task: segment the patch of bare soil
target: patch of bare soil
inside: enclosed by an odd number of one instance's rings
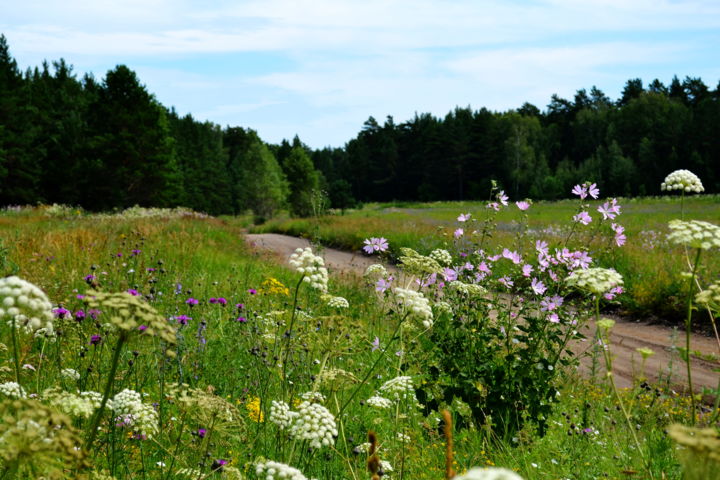
[[[616,381],[619,387],[629,387],[640,373],[641,357],[636,349],[642,347],[650,348],[656,353],[646,361],[644,374],[649,383],[669,384],[678,391],[687,389],[687,378],[686,365],[680,358],[675,347],[683,347],[685,340],[684,332],[679,331],[674,334],[672,328],[635,321],[626,317],[610,316],[617,321],[611,332],[611,349],[613,356],[613,368]],[[718,385],[719,375],[715,370],[720,368],[718,345],[716,339],[693,333],[691,340],[691,350],[698,353],[692,356],[692,373],[693,389],[699,393],[705,388],[715,389]],[[278,234],[246,234],[246,241],[259,251],[266,252],[275,257],[277,261],[287,264],[289,258],[295,249],[310,246],[310,242],[304,239]],[[321,253],[331,273],[362,275],[367,266],[377,262],[376,257],[368,257],[359,252],[355,253],[326,248]],[[583,356],[580,368],[586,375],[591,369],[591,357],[582,355],[591,349],[595,332],[595,325],[590,321],[582,332],[588,339],[572,345],[573,352]],[[599,358],[599,376],[605,372],[604,362]]]

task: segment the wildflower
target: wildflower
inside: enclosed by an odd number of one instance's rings
[[[542,281],[539,281],[535,276],[532,280],[531,284],[531,288],[536,295],[542,295],[546,290],[546,288]]]
[[[298,248],[291,256],[289,262],[296,270],[304,276],[303,281],[310,284],[310,286],[323,292],[327,292],[328,272],[324,265],[324,261],[322,257],[314,255],[311,248],[308,247],[304,249]]]
[[[63,307],[60,307],[52,310],[55,316],[55,318],[61,319],[65,319],[70,317],[71,316],[71,312]]]
[[[67,392],[55,388],[44,391],[42,395],[43,399],[50,405],[73,417],[85,418],[89,418],[100,405],[103,397],[100,393],[91,391],[78,394]]]
[[[661,184],[661,191],[667,191],[680,190],[689,193],[700,193],[704,191],[704,188],[700,179],[693,173],[688,170],[680,169],[669,174]]]
[[[612,300],[618,295],[623,293],[623,288],[619,286],[617,286],[612,288],[606,293],[602,296],[607,300]]]
[[[666,238],[671,242],[677,244],[685,245],[689,247],[706,250],[712,248],[720,248],[720,227],[709,222],[694,220],[689,221],[673,220],[668,223],[671,232]]]
[[[382,277],[386,277],[388,273],[386,269],[383,265],[379,264],[373,264],[368,266],[364,274],[365,277],[370,279]]]
[[[271,403],[269,420],[283,430],[290,427],[294,419],[298,415],[297,412],[292,412],[288,404],[282,401],[277,401],[273,400]]]
[[[376,291],[380,293],[384,293],[386,290],[390,288],[393,277],[389,277],[387,280],[383,278],[378,279],[378,280],[376,284]]]
[[[508,202],[509,198],[505,193],[504,191],[500,191],[497,195],[497,200],[504,206],[508,206]]]
[[[615,323],[615,321],[611,319],[607,318],[601,318],[597,323],[597,325],[598,329],[605,333],[606,333],[614,327]]]
[[[620,212],[620,207],[617,203],[617,199],[612,199],[612,203],[606,202],[602,205],[597,208],[597,211],[602,214],[604,220],[610,219],[614,219]]]
[[[464,230],[461,228],[459,228],[455,230],[453,234],[455,239],[457,239],[464,235]]]
[[[261,462],[256,465],[255,470],[258,477],[264,480],[309,480],[297,469],[285,464],[273,461],[264,461],[266,462]]]
[[[89,343],[91,345],[95,345],[95,346],[100,344],[102,340],[102,337],[98,335],[92,335]]]
[[[509,289],[514,285],[514,283],[510,278],[510,277],[506,275],[498,279],[499,284],[500,283],[504,286]]]
[[[71,368],[65,368],[61,370],[60,375],[64,378],[65,378],[76,381],[80,379],[80,374],[75,370]]]
[[[311,392],[306,392],[300,395],[301,400],[309,401],[317,403],[323,403],[326,401],[326,397],[322,393],[315,391],[309,391]]]
[[[502,253],[502,257],[511,260],[514,264],[518,264],[521,263],[522,259],[520,255],[517,252],[513,251],[508,250],[510,249],[505,248]]]
[[[264,415],[261,409],[261,405],[260,398],[250,395],[249,400],[245,405],[248,412],[248,417],[256,423],[260,423],[264,422]]]
[[[84,319],[86,315],[84,311],[82,309],[75,312],[74,316],[76,320],[76,321],[80,322]]]
[[[494,211],[499,211],[500,207],[498,203],[496,202],[491,202],[486,205],[486,208],[496,210]]]
[[[29,333],[42,329],[53,333],[53,317],[52,306],[44,292],[34,285],[16,276],[0,278],[0,319],[9,318],[8,324]]]
[[[142,300],[142,297],[135,297],[127,293],[90,292],[86,301],[89,306],[95,308],[100,307],[113,313],[108,317],[111,325],[127,332],[135,331],[139,325],[144,325],[148,327],[145,331],[148,335],[157,335],[168,344],[175,344],[176,340],[175,330],[152,306]],[[172,354],[169,350],[167,354]]]
[[[536,243],[535,247],[537,252],[546,255],[548,254],[548,246],[547,242],[541,240],[537,240]]]
[[[466,296],[471,297],[480,297],[486,294],[487,290],[481,286],[476,284],[470,284],[455,280],[455,281],[450,282],[449,287],[453,290]],[[450,305],[445,302],[439,302],[434,305],[440,311],[452,312]]]
[[[372,254],[376,252],[384,252],[388,249],[389,245],[387,239],[382,237],[378,238],[373,237],[368,239],[364,240],[364,245],[363,250],[368,254]]]
[[[471,214],[469,213],[465,213],[467,214],[461,214],[457,217],[457,221],[460,222],[464,222],[468,221],[471,217]]]
[[[615,234],[614,240],[619,247],[624,245],[626,242],[626,236],[624,233],[625,228],[618,224],[612,223],[611,227]]]
[[[15,382],[5,382],[0,384],[0,395],[13,399],[22,399],[27,398],[27,394],[22,386]]]
[[[583,185],[575,185],[572,190],[571,193],[572,193],[579,196],[581,200],[584,200],[587,196],[587,187]]]
[[[343,297],[335,296],[331,296],[327,302],[327,306],[334,308],[349,308],[349,302]]]
[[[139,294],[138,290],[134,289],[129,289],[128,288],[127,293],[133,296],[139,296]]]
[[[636,351],[641,354],[642,358],[645,360],[651,356],[655,354],[655,353],[652,349],[645,347],[639,347],[635,349],[637,350]]]
[[[591,216],[590,216],[587,212],[583,211],[573,216],[573,220],[576,222],[582,223],[584,225],[588,225],[592,220]]]
[[[517,201],[519,202],[515,202],[517,207],[522,211],[525,211],[529,209],[530,205],[531,204],[527,201]]]
[[[697,304],[706,306],[715,311],[720,311],[720,281],[717,281],[712,284],[706,289],[700,292],[696,295],[695,300]]]
[[[457,280],[458,276],[458,272],[454,269],[450,268],[444,268],[443,276],[447,282],[451,282]]]
[[[246,291],[251,295],[255,295],[257,294],[257,290],[253,288],[251,288]]]
[[[188,323],[188,321],[192,320],[192,318],[188,316],[183,314],[184,315],[179,315],[174,317],[177,322],[178,323],[182,325],[187,325]]]
[[[236,317],[236,321],[240,323],[246,323],[247,321],[246,317],[240,316],[237,318]]]
[[[157,432],[158,426],[158,415],[155,409],[151,405],[143,404],[141,394],[133,390],[125,389],[116,394],[109,403],[109,407],[115,414],[124,418],[128,425],[136,428],[140,434],[150,437]]]
[[[88,274],[83,278],[86,283],[91,284],[96,280],[96,276],[91,274]]]
[[[188,298],[185,302],[187,305],[191,306],[191,307],[199,304],[199,302],[197,299],[190,297],[192,298]]]
[[[412,290],[400,288],[399,287],[395,289],[395,294],[404,313],[408,313],[412,316],[418,318],[422,323],[425,328],[430,328],[433,323],[433,315],[428,300],[424,297],[422,293]]]
[[[533,266],[528,264],[524,264],[522,268],[522,275],[528,278],[533,270]]]
[[[502,468],[482,468],[476,467],[471,469],[462,475],[455,476],[453,480],[524,480],[517,474],[510,470]]]
[[[380,388],[379,391],[384,393],[397,401],[404,400],[409,400],[416,404],[417,401],[413,384],[412,377],[408,376],[399,376],[385,382]]]
[[[278,295],[289,296],[290,292],[288,288],[278,280],[272,277],[270,277],[264,281],[261,285],[260,291],[265,294],[272,295]]]
[[[452,262],[452,256],[447,250],[443,249],[434,249],[428,256],[432,259],[439,263],[438,264],[446,266],[450,265]]]
[[[597,199],[599,194],[599,190],[594,182],[593,184],[589,185],[588,188],[588,193],[593,199]]]
[[[599,295],[609,291],[614,287],[620,286],[624,283],[622,277],[618,272],[613,269],[597,268],[574,270],[572,274],[565,279],[566,283],[570,286],[574,286],[580,289],[587,290],[592,293]]]
[[[304,401],[298,406],[297,415],[292,423],[289,432],[290,436],[296,439],[303,440],[308,440],[310,448],[320,448],[323,446],[328,446],[334,444],[334,438],[338,433],[335,418],[329,410],[320,404]]]
[[[542,311],[551,311],[555,310],[560,307],[563,303],[563,298],[556,295],[551,297],[545,297],[540,303]]]
[[[374,395],[366,400],[366,404],[372,407],[382,409],[388,409],[392,407],[393,403],[392,401],[386,398],[382,397],[378,395]]]

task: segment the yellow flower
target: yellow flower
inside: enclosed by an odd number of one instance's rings
[[[258,397],[250,396],[248,401],[246,403],[246,408],[248,411],[248,415],[250,419],[258,423],[264,422],[264,415],[260,407],[260,398]]]
[[[260,293],[268,295],[280,295],[289,296],[290,294],[289,290],[286,286],[276,279],[272,277],[270,277],[262,282],[260,289]]]

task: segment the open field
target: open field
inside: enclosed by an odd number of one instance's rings
[[[609,349],[590,349],[594,375],[579,379],[568,345],[598,305],[591,297],[559,285],[553,290],[567,301],[550,309],[558,321],[518,298],[481,300],[476,291],[459,283],[438,298],[432,285],[405,292],[397,284],[382,293],[360,277],[330,273],[325,296],[323,274],[309,253],[290,270],[245,247],[240,219],[230,221],[166,212],[150,217],[60,215],[59,219],[38,208],[0,213],[0,268],[42,288],[53,305],[53,330],[14,329],[5,316],[0,332],[0,436],[7,447],[0,452],[0,478],[83,478],[263,478],[271,460],[298,468],[307,479],[368,479],[368,431],[375,431],[381,467],[387,479],[448,479],[445,463],[459,474],[474,466],[501,466],[517,471],[524,479],[681,478],[679,458],[665,430],[672,423],[715,425],[718,410],[662,387],[642,385],[642,368],[629,389],[616,389],[605,372],[611,364],[612,341],[601,331],[597,339]],[[448,451],[438,411],[449,409],[453,420],[453,447]],[[94,292],[126,292],[111,299]],[[382,211],[368,218],[385,223]],[[524,280],[508,269],[518,285]],[[413,212],[395,212],[407,219]],[[675,359],[675,370],[686,366]],[[423,256],[416,265],[429,265]]]
[[[251,232],[262,233],[273,232],[303,237],[328,246],[359,252],[367,237],[386,237],[390,243],[389,258],[395,260],[401,247],[409,247],[421,252],[428,252],[435,248],[470,249],[480,243],[488,252],[510,246],[521,252],[532,250],[535,240],[542,239],[552,248],[586,248],[601,266],[614,268],[624,276],[626,293],[617,299],[623,310],[635,317],[657,319],[677,325],[685,314],[682,299],[684,285],[679,273],[688,269],[686,259],[678,253],[682,248],[669,245],[665,238],[668,232],[668,221],[681,217],[680,197],[667,196],[633,199],[618,199],[622,213],[613,220],[599,221],[602,217],[596,209],[606,200],[592,200],[585,205],[593,220],[588,226],[573,224],[572,218],[578,211],[579,201],[536,202],[524,213],[513,205],[496,212],[486,207],[487,202],[451,202],[400,204],[369,204],[359,210],[352,210],[343,215],[330,215],[308,219],[279,218],[251,228]],[[685,198],[683,207],[685,218],[717,223],[720,218],[720,195],[706,195]],[[720,255],[713,253],[704,257],[701,275],[711,281],[720,271]],[[614,248],[610,225],[614,221],[624,227],[627,243],[620,248]],[[491,236],[469,235],[473,231],[481,231],[486,220],[496,227]],[[466,223],[457,222],[460,213],[471,213],[471,221]],[[464,235],[459,240],[453,238],[453,232],[460,227],[464,228]],[[709,329],[706,318],[702,318],[703,325]]]

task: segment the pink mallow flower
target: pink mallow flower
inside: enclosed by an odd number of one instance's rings
[[[515,202],[517,207],[522,211],[525,211],[529,209],[530,205],[530,203],[526,201],[517,201],[519,202]]]
[[[382,237],[378,238],[374,237],[364,240],[365,247],[364,245],[363,249],[367,254],[371,254],[375,252],[385,252],[389,247],[387,239]]]
[[[597,208],[597,211],[603,215],[603,220],[611,219],[611,220],[621,213],[620,210],[621,206],[617,204],[617,199],[613,198],[610,202],[606,202],[602,205]]]
[[[584,200],[587,196],[587,190],[586,186],[582,185],[575,185],[572,190],[571,193],[579,196],[581,200]]]
[[[618,247],[625,245],[626,241],[626,236],[624,233],[625,228],[618,224],[612,223],[611,227],[615,233],[614,239]]]
[[[508,206],[508,202],[509,198],[505,193],[504,191],[500,191],[497,195],[497,198],[503,206]]]
[[[613,287],[610,291],[604,294],[604,298],[608,300],[612,300],[613,299],[618,295],[623,293],[623,288],[619,286],[615,287]]]
[[[522,268],[522,272],[523,276],[528,277],[529,277],[531,273],[533,270],[533,266],[529,264],[525,264]]]
[[[544,285],[542,281],[538,280],[537,278],[533,278],[531,284],[531,288],[536,295],[542,295],[546,290],[546,286]]]
[[[597,199],[599,195],[599,189],[598,189],[596,184],[594,183],[588,187],[588,192],[590,196],[594,199]]]
[[[560,307],[563,303],[563,298],[556,295],[551,297],[545,297],[540,303],[542,311],[553,311]]]
[[[464,233],[464,230],[461,228],[459,228],[454,231],[454,236],[456,239],[461,237]]]
[[[502,257],[509,259],[515,264],[519,264],[522,260],[520,255],[517,252],[513,251],[508,250],[510,249],[505,248],[502,253]]]
[[[592,220],[591,216],[590,216],[587,212],[583,211],[573,217],[573,220],[577,222],[581,223],[585,225],[588,225]]]
[[[471,217],[471,214],[469,213],[465,213],[467,214],[461,214],[457,217],[457,221],[460,222],[464,222],[468,221]]]

